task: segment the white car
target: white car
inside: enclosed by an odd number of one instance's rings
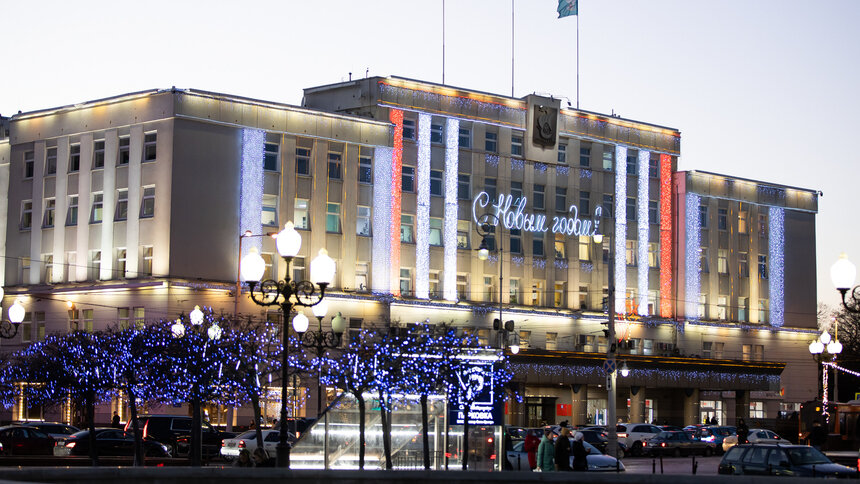
[[[604,455],[596,448],[583,440],[583,444],[588,452],[587,458],[588,471],[626,471],[622,462],[608,455]],[[528,455],[523,449],[524,441],[514,442],[513,449],[506,452],[507,458],[514,470],[530,470]],[[573,466],[573,456],[570,456],[570,465]]]
[[[646,423],[619,423],[617,426],[618,440],[625,443],[630,455],[636,456],[642,454],[645,445],[647,441],[664,431],[658,426]]]
[[[769,443],[790,444],[792,443],[781,437],[773,431],[759,428],[751,428],[749,432],[747,439],[749,443]],[[724,452],[738,443],[738,434],[727,436],[723,439],[722,448]]]
[[[252,454],[257,447],[256,430],[249,430],[233,438],[223,440],[220,452],[221,456],[227,461],[231,461],[237,458],[242,449],[246,449]],[[276,456],[276,447],[279,441],[279,430],[266,429],[261,431],[263,439],[264,449],[270,458]]]

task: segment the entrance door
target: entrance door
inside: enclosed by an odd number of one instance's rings
[[[556,424],[555,403],[556,397],[526,397],[525,401],[528,423],[528,427],[541,427],[545,425],[549,425]]]

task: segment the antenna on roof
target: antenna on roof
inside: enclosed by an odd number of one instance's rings
[[[349,81],[353,80],[352,79],[352,72],[349,72]]]
[[[370,77],[369,76],[369,67],[367,67],[366,70],[366,78]]]

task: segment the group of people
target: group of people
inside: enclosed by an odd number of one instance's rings
[[[545,428],[543,437],[539,438],[536,430],[530,430],[525,437],[524,449],[527,453],[530,467],[534,471],[546,472],[559,471],[587,471],[587,457],[588,453],[582,441],[583,435],[578,432],[571,442],[571,431],[566,426],[562,426],[559,435],[554,434],[553,429]],[[571,456],[573,456],[573,461],[571,467]]]
[[[273,467],[273,462],[269,459],[265,450],[261,448],[255,448],[253,454],[246,449],[242,449],[237,459],[234,464],[234,467]]]

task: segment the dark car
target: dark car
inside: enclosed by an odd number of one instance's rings
[[[150,438],[167,446],[168,453],[173,457],[189,455],[192,418],[187,416],[169,415],[143,415],[138,417],[139,427],[144,438]],[[214,428],[207,422],[203,421],[201,430],[203,455],[209,457],[217,457],[220,453],[222,440],[235,437],[236,433],[224,432]],[[123,429],[127,432],[133,432],[132,422],[130,420]]]
[[[64,441],[70,437],[73,434],[80,431],[79,428],[69,425],[57,422],[45,422],[37,421],[35,422],[26,422],[21,424],[21,425],[38,429],[48,434],[58,442]]]
[[[574,432],[582,433],[584,441],[590,444],[599,450],[601,453],[606,454],[607,450],[608,438],[605,431],[591,430],[579,430]],[[625,443],[619,440],[618,445],[618,457],[622,458],[626,455],[627,451]]]
[[[737,429],[733,426],[712,426],[701,429],[699,439],[705,442],[713,443],[715,447],[715,451],[719,453],[723,453],[723,440],[727,437],[732,436],[737,434]]]
[[[53,455],[54,439],[46,433],[38,429],[24,426],[15,425],[11,426],[0,427],[0,442],[6,455]]]
[[[775,444],[740,444],[729,449],[723,457],[718,467],[718,474],[751,475],[801,476],[808,477],[858,477],[858,471],[853,468],[834,463],[818,450],[811,446]]]
[[[134,437],[132,433],[113,428],[96,428],[95,435],[97,452],[99,456],[134,456]],[[90,430],[83,430],[74,434],[67,439],[58,455],[89,456]],[[148,457],[169,457],[167,446],[146,437],[142,442],[144,455]]]
[[[672,455],[676,457],[683,455],[689,455],[698,454],[706,456],[710,456],[714,451],[714,447],[712,443],[704,442],[691,438],[687,432],[681,431],[673,431],[669,432],[662,432],[656,436],[648,440],[643,451],[650,455]]]

